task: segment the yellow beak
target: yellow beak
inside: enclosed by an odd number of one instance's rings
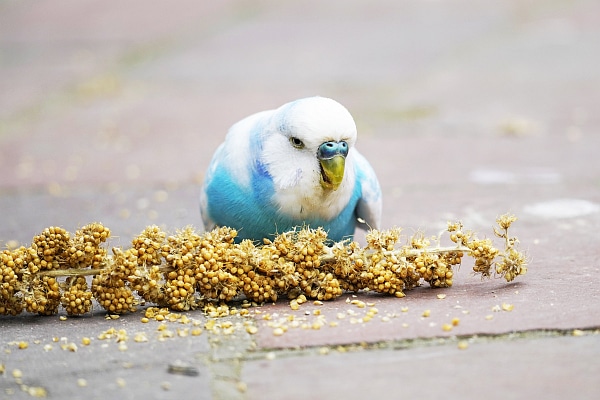
[[[321,184],[323,188],[331,190],[337,190],[343,180],[345,168],[345,156],[338,154],[331,158],[319,160],[321,167]]]

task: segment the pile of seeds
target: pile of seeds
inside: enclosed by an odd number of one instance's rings
[[[367,245],[363,248],[356,242],[330,242],[324,229],[303,228],[281,234],[259,245],[248,240],[236,242],[237,231],[224,227],[200,234],[190,227],[169,235],[156,226],[150,226],[133,239],[130,248],[112,248],[112,255],[102,246],[110,236],[110,230],[97,222],[84,226],[72,236],[62,228],[51,227],[34,237],[31,246],[3,250],[0,254],[0,315],[17,315],[24,310],[42,315],[56,314],[61,304],[69,315],[85,314],[92,309],[92,295],[102,307],[114,315],[134,311],[137,304],[145,302],[179,311],[205,307],[206,301],[227,302],[243,297],[255,303],[273,302],[284,295],[291,299],[300,297],[317,300],[330,300],[342,295],[343,291],[358,291],[366,289],[404,298],[404,291],[428,282],[431,287],[452,287],[455,266],[460,265],[465,254],[474,259],[473,271],[486,277],[494,273],[510,281],[526,272],[526,258],[517,249],[518,240],[507,233],[516,218],[508,214],[498,218],[493,234],[505,242],[502,250],[495,248],[491,239],[478,239],[475,233],[465,230],[460,222],[448,223],[448,230],[453,245],[441,248],[440,237],[427,238],[421,232],[403,239],[399,228],[384,231],[372,230],[366,236]],[[93,275],[89,289],[86,275]]]

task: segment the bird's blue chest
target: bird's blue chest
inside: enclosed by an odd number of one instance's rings
[[[238,184],[225,168],[218,168],[206,190],[209,199],[208,208],[209,215],[217,225],[237,228],[239,240],[244,239],[260,240],[265,237],[271,238],[276,234],[307,225],[313,228],[322,227],[327,231],[330,239],[337,241],[353,236],[356,222],[355,211],[357,202],[360,197],[360,186],[357,184],[348,203],[338,215],[330,220],[326,220],[309,215],[303,218],[296,218],[282,213],[273,201],[274,189],[272,180],[268,173],[259,166],[248,185],[244,186]]]

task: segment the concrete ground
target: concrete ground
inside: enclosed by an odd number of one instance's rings
[[[520,217],[513,229],[529,259],[529,272],[512,283],[472,276],[468,262],[462,265],[451,288],[434,290],[425,285],[398,299],[366,293],[348,294],[319,306],[308,302],[294,312],[285,300],[251,310],[250,316],[219,319],[221,335],[206,329],[198,336],[184,334],[193,324],[142,322],[140,312],[108,320],[101,308],[83,317],[62,319],[25,314],[0,318],[0,399],[18,399],[43,394],[50,398],[165,398],[268,399],[396,397],[417,398],[597,398],[600,394],[600,172],[600,115],[600,3],[594,0],[477,2],[473,1],[407,1],[203,2],[187,1],[151,4],[140,0],[113,5],[95,0],[54,2],[29,0],[0,2],[0,245],[28,242],[45,227],[59,225],[72,232],[88,222],[101,221],[113,231],[112,246],[124,246],[147,225],[158,224],[171,231],[189,224],[201,228],[197,198],[205,169],[230,125],[250,113],[275,107],[294,99],[316,94],[336,98],[354,114],[359,130],[358,146],[378,172],[384,194],[384,227],[401,226],[409,233],[418,229],[436,235],[450,219],[461,219],[466,226],[491,237],[495,217],[509,211]],[[97,338],[111,328],[126,330],[127,340]],[[185,314],[203,327],[207,319],[200,311]],[[371,307],[378,311],[369,322],[360,322]],[[273,335],[277,324],[289,327],[282,336]],[[255,334],[247,334],[243,322],[259,328]],[[456,318],[460,322],[449,331],[441,328]],[[140,331],[146,333],[146,343],[133,340]],[[320,329],[302,329],[320,321],[326,322]],[[360,309],[351,300],[364,301],[368,307]]]

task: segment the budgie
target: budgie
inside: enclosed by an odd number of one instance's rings
[[[355,147],[357,132],[355,121],[347,109],[332,99],[321,97],[309,97],[290,102],[274,110],[259,112],[239,121],[230,128],[223,143],[217,149],[209,166],[200,195],[200,208],[205,230],[224,225],[238,230],[237,240],[248,239],[258,241],[300,227],[323,228],[333,242],[353,238],[355,228],[379,228],[382,209],[381,189],[373,168]]]

